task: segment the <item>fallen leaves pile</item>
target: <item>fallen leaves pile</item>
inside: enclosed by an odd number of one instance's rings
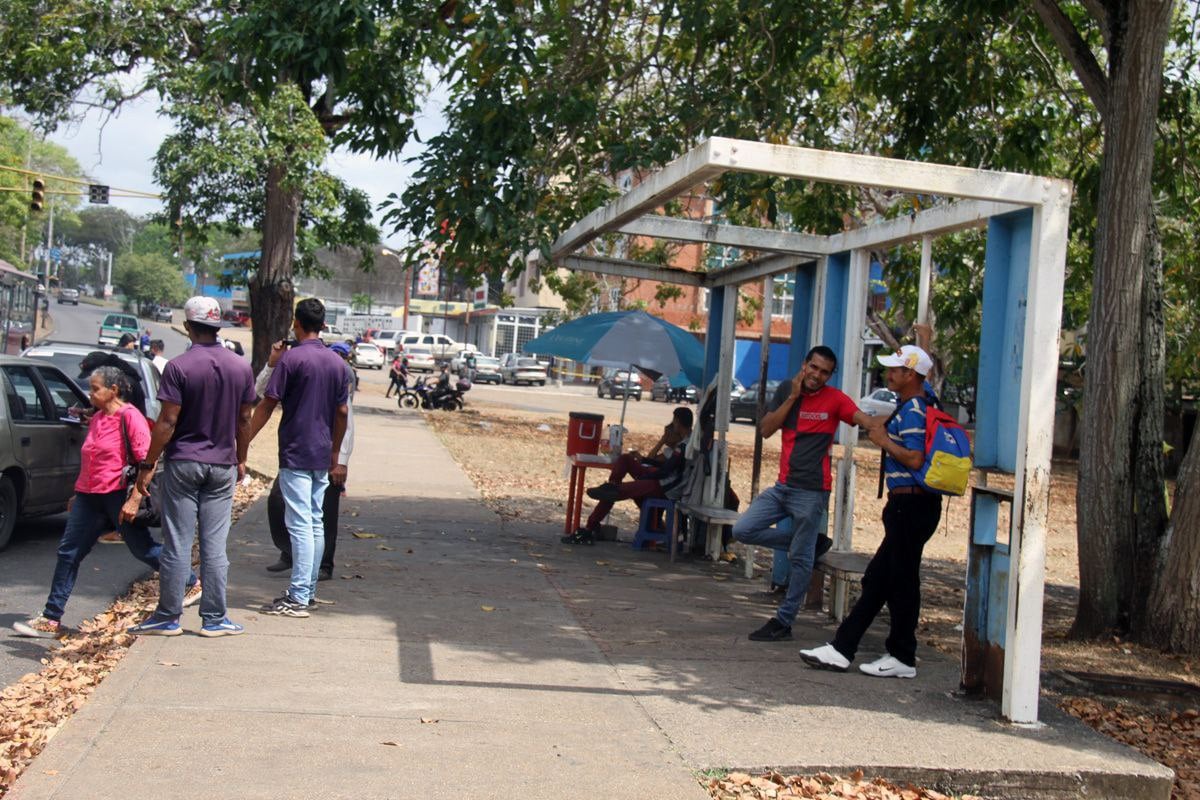
[[[1200,797],[1200,710],[1194,709],[1152,712],[1122,704],[1108,705],[1093,698],[1081,697],[1068,697],[1059,704],[1061,708],[1099,732],[1136,749],[1145,755],[1176,771],[1176,779],[1171,796],[1176,800],[1192,800]]]
[[[39,672],[26,674],[19,681],[0,692],[0,797],[4,796],[25,768],[42,750],[68,719],[86,703],[88,698],[123,658],[135,638],[124,631],[154,610],[158,596],[158,581],[155,577],[136,583],[107,609],[68,634],[59,646],[42,659],[43,668]],[[235,494],[233,517],[235,521],[268,486],[254,479],[248,486],[239,485]]]
[[[862,771],[856,771],[847,779],[823,773],[810,776],[795,775],[787,776],[773,771],[761,776],[753,776],[746,773],[734,772],[722,777],[715,777],[702,781],[714,800],[782,800],[806,798],[825,800],[949,800],[948,796],[932,790],[909,786],[901,788],[880,778],[865,780]],[[963,795],[960,800],[978,800],[970,795]]]

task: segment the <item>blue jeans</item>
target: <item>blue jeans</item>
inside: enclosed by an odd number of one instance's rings
[[[159,479],[163,539],[160,578],[160,598],[154,616],[159,619],[177,619],[181,616],[186,572],[190,570],[193,540],[199,531],[201,568],[204,590],[200,606],[200,615],[205,623],[218,622],[225,618],[228,563],[226,548],[231,519],[233,496],[237,481],[237,468],[232,465],[217,465],[185,460],[167,460]]]
[[[791,627],[806,594],[813,566],[817,539],[827,515],[829,492],[804,489],[777,483],[754,499],[750,506],[733,527],[733,538],[740,542],[777,549],[787,548],[791,572],[787,590],[776,615],[780,623]],[[782,530],[771,526],[785,518],[791,518],[791,530]]]
[[[280,468],[278,478],[285,505],[284,518],[291,544],[292,570],[288,594],[295,603],[306,604],[315,595],[319,566],[324,550],[323,503],[329,480],[327,470],[307,470]]]
[[[133,524],[118,524],[119,513],[127,494],[126,489],[102,494],[76,493],[57,552],[57,561],[43,615],[48,619],[61,620],[78,574],[79,566],[94,546],[99,536],[110,530],[119,530],[131,554],[155,571],[159,571],[162,546],[154,539],[146,527]],[[188,587],[197,582],[193,572],[188,581]]]

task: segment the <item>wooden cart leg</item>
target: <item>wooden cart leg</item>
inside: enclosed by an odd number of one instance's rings
[[[569,489],[567,500],[566,514],[564,524],[564,535],[570,535],[575,532],[572,526],[572,522],[575,510],[575,504],[576,486],[578,478],[578,469],[571,465]]]

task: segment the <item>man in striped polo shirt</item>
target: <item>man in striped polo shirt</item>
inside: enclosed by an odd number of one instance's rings
[[[916,674],[916,634],[920,605],[920,565],[924,546],[936,529],[941,517],[940,496],[926,491],[912,474],[924,466],[927,394],[924,381],[934,363],[922,348],[908,344],[894,354],[877,358],[886,369],[887,386],[901,398],[896,412],[884,427],[870,431],[870,439],[883,449],[888,499],[882,513],[885,536],[864,572],[861,596],[839,627],[831,643],[799,652],[803,660],[814,668],[845,672],[855,656],[860,640],[885,604],[889,609],[890,626],[885,655],[860,667],[860,672],[877,677],[913,678]]]
[[[754,641],[785,641],[791,639],[791,627],[807,589],[815,557],[816,544],[827,509],[832,480],[830,469],[830,451],[839,423],[878,427],[883,421],[862,412],[851,398],[839,390],[826,384],[837,366],[837,357],[830,348],[820,345],[809,350],[801,369],[794,378],[781,382],[769,410],[759,423],[763,438],[770,438],[776,431],[783,430],[778,481],[758,496],[733,527],[733,539],[745,543],[787,550],[792,569],[786,593],[774,616],[748,637]],[[786,517],[792,518],[792,530],[782,532],[772,526]]]

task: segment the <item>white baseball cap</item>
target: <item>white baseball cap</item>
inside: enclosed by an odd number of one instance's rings
[[[215,328],[227,327],[228,323],[222,321],[220,306],[214,298],[202,296],[193,296],[184,304],[185,321],[201,324]]]
[[[927,376],[933,366],[932,358],[922,349],[914,345],[905,345],[896,352],[890,355],[881,355],[877,357],[878,362],[885,367],[901,367],[910,369],[923,376]]]

